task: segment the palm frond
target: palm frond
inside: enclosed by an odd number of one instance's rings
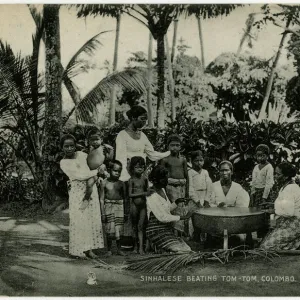
[[[64,77],[66,76],[70,78],[74,77],[74,74],[82,73],[75,70],[78,69],[85,69],[84,66],[86,66],[86,61],[78,60],[78,57],[83,53],[87,54],[88,56],[92,56],[97,48],[101,45],[102,46],[103,44],[98,40],[100,36],[110,31],[104,31],[97,34],[87,41],[73,56],[70,60],[65,69],[63,76]]]
[[[83,98],[77,106],[78,116],[82,121],[85,121],[85,116],[89,115],[93,110],[97,104],[101,103],[105,97],[110,91],[112,87],[116,85],[129,90],[134,90],[140,93],[145,93],[147,85],[147,68],[134,68],[132,69],[128,69],[118,72],[113,73],[103,79]]]
[[[160,255],[151,257],[147,257],[137,260],[129,262],[126,268],[128,270],[132,270],[138,272],[142,271],[148,273],[164,272],[165,273],[173,273],[178,270],[191,263],[199,261],[203,263],[204,261],[205,253],[197,252],[190,252],[188,253],[178,254]]]
[[[275,251],[268,251],[260,248],[256,249],[245,249],[245,246],[238,247],[226,250],[218,250],[214,252],[193,252],[178,254],[167,254],[141,258],[141,259],[128,261],[125,269],[137,272],[149,273],[150,274],[158,273],[171,274],[180,269],[190,264],[197,262],[201,262],[203,266],[206,260],[211,260],[218,261],[223,264],[229,263],[229,258],[235,255],[244,256],[245,259],[254,257],[266,259],[273,261],[272,260],[280,255]]]

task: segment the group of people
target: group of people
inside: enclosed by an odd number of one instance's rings
[[[168,137],[168,151],[162,153],[155,151],[147,137],[141,130],[145,126],[147,119],[147,112],[142,106],[133,106],[127,113],[130,122],[127,128],[119,132],[116,141],[115,159],[105,153],[105,148],[102,144],[101,133],[96,130],[89,133],[88,141],[91,148],[89,154],[76,150],[76,141],[73,135],[63,135],[61,142],[62,149],[65,155],[60,164],[63,171],[69,178],[71,185],[69,193],[70,230],[69,241],[69,254],[78,257],[95,257],[94,249],[103,248],[105,236],[107,242],[108,254],[111,255],[112,241],[116,239],[117,254],[122,255],[120,240],[123,235],[132,235],[134,239],[134,251],[142,254],[150,248],[156,251],[187,252],[191,250],[187,243],[181,238],[182,234],[190,238],[204,234],[193,228],[191,217],[196,209],[210,207],[250,207],[273,206],[276,217],[276,226],[270,231],[259,232],[258,237],[263,238],[260,247],[267,249],[297,249],[300,245],[300,187],[291,180],[296,174],[295,168],[285,161],[277,166],[274,173],[273,166],[268,162],[269,148],[265,145],[259,145],[256,150],[257,164],[253,170],[250,196],[242,186],[232,181],[233,167],[231,161],[223,161],[219,166],[220,180],[213,183],[207,171],[203,169],[205,156],[200,150],[190,153],[190,161],[180,155],[181,139],[179,135],[173,134]],[[274,184],[274,177],[277,184],[281,188],[275,203],[270,201],[270,192]],[[156,163],[146,169],[146,157]]]

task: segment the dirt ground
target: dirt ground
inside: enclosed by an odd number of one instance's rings
[[[194,264],[174,274],[177,277],[155,277],[151,274],[139,274],[127,271],[115,271],[97,267],[98,263],[93,260],[84,261],[69,258],[67,248],[68,243],[68,213],[64,211],[53,216],[36,219],[26,219],[3,216],[0,211],[0,261],[0,295],[7,296],[300,296],[300,256],[286,256],[278,258],[271,262],[263,259],[251,260],[235,259],[228,264],[223,265],[218,262],[207,262],[204,267],[200,264]],[[102,259],[106,262],[117,266],[125,263],[123,257],[114,257]],[[86,283],[88,272],[95,272],[99,284],[91,286]]]

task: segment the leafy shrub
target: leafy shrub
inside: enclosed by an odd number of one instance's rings
[[[182,138],[182,154],[189,158],[189,152],[196,150],[203,150],[206,156],[204,167],[208,170],[213,180],[218,180],[218,165],[221,160],[230,160],[234,165],[235,170],[233,179],[247,187],[251,178],[251,174],[255,163],[255,150],[258,145],[262,143],[267,144],[270,148],[270,161],[274,167],[282,161],[285,160],[292,162],[299,170],[300,164],[300,134],[298,122],[278,124],[271,121],[263,121],[258,123],[242,122],[229,122],[224,119],[216,121],[198,121],[194,118],[188,116],[186,112],[183,110],[177,114],[177,121],[168,123],[164,130],[152,129],[146,128],[143,130],[157,151],[163,151],[167,150],[167,140],[169,135],[173,133],[179,134]],[[119,131],[125,128],[127,124],[125,122],[109,128],[102,128],[105,143],[115,147],[115,139]]]

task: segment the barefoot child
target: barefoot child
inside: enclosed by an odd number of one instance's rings
[[[101,133],[97,130],[93,130],[89,132],[88,139],[88,143],[91,149],[89,154],[88,155],[87,159],[87,163],[90,169],[91,170],[95,170],[99,168],[99,175],[102,177],[107,177],[108,173],[107,175],[106,169],[104,164],[105,158],[104,151],[104,147],[102,146],[102,142]],[[86,183],[86,191],[81,209],[85,209],[87,206],[89,202],[88,202],[92,194],[94,184],[97,182],[98,178],[97,176],[90,178]]]
[[[260,207],[261,204],[268,201],[269,194],[274,184],[274,170],[272,165],[268,162],[269,150],[269,146],[262,144],[256,148],[256,159],[258,163],[253,169],[251,187],[251,196],[250,207]]]
[[[167,157],[161,160],[161,165],[167,169],[169,173],[168,181],[167,192],[168,197],[172,203],[179,198],[188,198],[189,190],[187,165],[187,161],[184,157],[180,156],[179,152],[181,147],[181,138],[176,134],[171,134],[168,139],[168,147],[171,154]]]
[[[143,244],[144,240],[144,236],[143,232],[144,230],[147,212],[146,211],[146,196],[148,196],[148,181],[143,175],[145,168],[145,161],[143,157],[135,156],[131,158],[129,169],[131,176],[128,183],[129,185],[129,196],[131,200],[131,214],[135,236],[134,251],[137,252],[137,248],[139,248],[138,252],[142,255],[144,254]],[[136,245],[139,244],[139,247]]]
[[[261,208],[263,204],[268,202],[269,195],[272,188],[274,184],[274,170],[272,165],[268,161],[269,152],[269,147],[264,144],[260,144],[256,149],[256,159],[258,163],[254,168],[252,175],[250,203],[249,206],[252,207]],[[265,230],[261,230],[257,232],[257,237],[260,239],[267,233],[268,229],[266,228]]]
[[[212,181],[208,174],[207,170],[203,169],[204,159],[202,151],[194,151],[190,153],[192,168],[188,170],[189,180],[189,192],[190,200],[188,206],[190,211],[196,210],[203,207],[210,207],[209,202],[210,204],[212,196],[213,188]],[[191,221],[189,224],[189,233],[192,238],[194,233],[194,229]],[[202,241],[206,235],[201,235]],[[200,233],[196,232],[195,235],[200,236]]]
[[[121,249],[120,239],[123,234],[124,218],[124,201],[126,196],[125,183],[119,180],[121,173],[122,169],[122,165],[119,161],[115,160],[111,162],[110,170],[109,174],[110,174],[109,178],[103,180],[100,185],[101,194],[100,195],[100,203],[102,215],[102,222],[105,223],[105,229],[107,237],[108,255],[112,255],[111,248],[113,240],[116,240],[117,250],[117,255],[124,255]]]
[[[161,165],[167,169],[169,173],[168,180],[168,184],[166,188],[167,195],[170,201],[173,203],[180,198],[188,198],[189,192],[189,181],[187,167],[187,162],[184,157],[180,156],[179,152],[181,147],[181,138],[176,134],[171,134],[168,139],[168,147],[171,154],[167,157],[161,160]],[[183,232],[185,227],[181,221],[182,225],[178,222],[176,230]],[[177,210],[173,212],[178,213],[180,209]],[[183,202],[179,206],[183,207]],[[188,229],[186,227],[185,231]]]

